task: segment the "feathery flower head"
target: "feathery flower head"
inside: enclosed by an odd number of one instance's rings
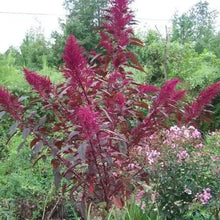
[[[173,100],[175,96],[176,93],[176,95],[178,94],[176,90],[175,92],[175,88],[178,83],[182,81],[181,80],[177,78],[174,78],[174,79],[167,81],[161,89],[159,95],[157,96],[156,103],[157,106],[162,105],[168,100]],[[183,93],[183,94],[179,96],[181,97],[186,93]]]
[[[85,85],[88,89],[91,85],[93,80],[89,77],[94,75],[94,73],[91,69],[87,68],[87,60],[84,56],[84,52],[83,48],[79,45],[77,40],[72,33],[67,39],[66,44],[64,50],[63,59],[65,63],[65,68],[63,68],[63,72],[66,79],[71,79],[70,83],[73,87],[73,88],[77,89],[77,87],[85,87]]]
[[[214,97],[219,93],[220,93],[220,82],[216,82],[201,92],[195,101],[190,105],[185,108],[185,119],[186,123],[187,123],[192,120],[196,119],[201,113],[205,106],[209,104]]]
[[[98,118],[96,113],[93,111],[88,107],[80,107],[76,110],[75,115],[79,124],[81,128],[80,128],[82,132],[86,135],[86,138],[91,139],[93,135],[97,133],[99,129],[99,127],[97,123]]]
[[[20,118],[20,113],[22,116],[23,112],[23,108],[22,103],[18,101],[17,97],[14,97],[12,94],[5,90],[0,87],[0,106],[2,106],[4,110],[11,114],[16,120],[19,120]]]
[[[115,96],[115,100],[122,108],[124,106],[125,102],[125,98],[123,94],[121,93],[117,93]]]
[[[142,85],[138,86],[139,93],[142,95],[146,93],[150,93],[157,92],[160,90],[158,87],[152,85],[144,84],[146,85]]]
[[[28,83],[44,98],[47,99],[49,98],[49,95],[52,91],[52,84],[49,78],[45,76],[41,76],[36,73],[29,70],[25,68],[24,69],[25,77]]]
[[[72,33],[68,38],[67,37],[66,44],[64,50],[63,59],[65,63],[67,68],[73,71],[78,71],[84,69],[86,66],[87,62],[83,54],[83,50],[82,47],[80,47],[77,40]]]
[[[106,22],[104,22],[102,26],[109,35],[110,36],[109,38],[107,34],[100,33],[101,37],[100,44],[101,46],[105,47],[108,52],[112,52],[114,48],[113,45],[114,40],[118,43],[117,44],[118,48],[123,48],[129,44],[130,40],[130,39],[129,35],[133,33],[132,29],[127,27],[130,23],[132,21],[133,17],[132,13],[128,10],[128,6],[129,2],[128,0],[110,0],[110,3],[112,6],[105,18],[106,18]],[[114,39],[113,41],[112,38]]]

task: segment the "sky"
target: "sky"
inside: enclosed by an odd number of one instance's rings
[[[51,32],[55,30],[59,31],[59,19],[65,19],[65,11],[63,7],[63,0],[0,0],[0,53],[3,53],[12,45],[18,48],[27,33],[30,29],[37,30],[40,26],[42,31],[47,39],[49,39]],[[135,17],[139,23],[136,29],[141,29],[145,31],[150,28],[153,29],[157,29],[163,33],[165,29],[165,26],[171,27],[171,20],[175,12],[183,13],[190,9],[195,4],[200,0],[133,0],[132,9],[135,13]],[[216,10],[220,12],[220,0],[206,0],[209,2],[211,10]],[[220,30],[220,15],[217,22],[217,29]]]

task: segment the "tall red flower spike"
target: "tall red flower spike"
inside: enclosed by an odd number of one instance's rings
[[[52,89],[53,87],[51,82],[49,78],[44,76],[41,76],[36,73],[29,70],[25,68],[24,69],[25,77],[28,83],[45,99],[48,99],[50,97],[50,93],[52,93],[53,89]]]
[[[211,85],[200,93],[198,97],[197,97],[193,103],[185,108],[185,123],[189,123],[192,120],[194,120],[201,114],[204,107],[208,105],[215,96],[219,93],[220,93],[220,82],[217,82]]]
[[[0,87],[0,104],[6,112],[10,113],[16,120],[21,120],[23,113],[23,107],[21,102],[19,102],[18,98],[15,97],[10,93],[6,90],[5,90]]]

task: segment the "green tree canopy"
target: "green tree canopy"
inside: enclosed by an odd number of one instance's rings
[[[85,49],[89,51],[94,49],[98,42],[99,37],[95,28],[101,25],[103,14],[109,0],[64,0],[64,6],[67,12],[66,22],[61,24],[62,33],[54,32],[53,37],[55,40],[55,44],[53,45],[54,61],[55,64],[59,64],[62,63],[62,58],[60,55],[63,51],[66,39],[72,32],[79,42]]]
[[[215,10],[211,10],[207,1],[200,1],[192,7],[188,12],[184,13],[181,15],[175,14],[172,23],[173,21],[173,32],[172,41],[177,41],[183,44],[186,43],[190,43],[190,42],[195,44],[195,48],[197,52],[202,53],[205,47],[208,43],[211,37],[215,36],[215,22],[218,12]]]

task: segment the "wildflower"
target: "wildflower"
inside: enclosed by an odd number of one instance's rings
[[[87,62],[83,55],[83,50],[79,45],[76,38],[75,38],[73,34],[72,34],[67,38],[67,42],[66,45],[64,49],[65,53],[63,55],[63,59],[66,64],[66,67],[75,73],[85,68],[87,64]]]
[[[121,166],[122,163],[121,160],[116,160],[115,163],[120,166]]]
[[[199,149],[204,148],[204,144],[200,143],[201,144],[198,144],[194,147],[197,149]]]
[[[19,114],[23,114],[23,107],[22,105],[17,98],[10,93],[6,90],[5,90],[0,87],[0,106],[2,106],[4,110],[8,112],[17,120],[21,119],[20,118]]]
[[[218,156],[212,156],[211,159],[213,162],[219,161],[220,159],[220,157]]]
[[[143,200],[141,207],[141,208],[144,212],[146,205],[145,200],[144,202]]]
[[[181,151],[178,158],[178,162],[181,162],[183,160],[187,160],[189,157],[189,153],[188,155],[187,151]]]
[[[85,107],[79,107],[76,111],[76,113],[75,114],[79,124],[81,127],[82,133],[83,131],[86,136],[86,137],[90,139],[92,136],[98,132],[99,127],[97,123],[97,114],[90,109],[91,108]]]
[[[92,85],[93,81],[92,77],[94,73],[92,70],[87,67],[87,61],[83,54],[84,53],[83,48],[79,46],[77,39],[71,34],[67,39],[67,41],[64,50],[63,59],[65,63],[65,67],[63,69],[63,73],[66,79],[71,79],[70,82],[71,86],[75,89],[84,87],[83,88],[83,90],[86,86],[88,88]]]
[[[210,188],[205,188],[207,189],[203,189],[203,193],[197,193],[195,199],[201,202],[201,204],[206,205],[208,202],[212,197],[211,193],[209,192],[211,192]]]
[[[168,100],[179,101],[177,100],[173,100],[173,98],[175,95],[177,91],[175,91],[175,88],[177,84],[182,80],[176,78],[174,79],[173,79],[169,81],[167,81],[161,89],[159,94],[156,99],[156,106],[160,106],[165,104]]]
[[[150,150],[152,151],[148,151],[147,154],[147,158],[150,165],[152,165],[160,155],[160,152],[155,150]]]
[[[195,138],[201,138],[201,133],[196,129],[195,129],[192,134],[192,137]]]
[[[130,170],[134,170],[135,166],[135,164],[133,163],[129,164],[128,165],[128,169]]]
[[[214,97],[220,92],[220,82],[218,82],[213,84],[201,92],[195,101],[190,105],[185,108],[185,117],[186,123],[190,122],[192,120],[197,118],[201,113],[201,112],[206,105],[208,105],[213,98]]]
[[[115,177],[117,177],[118,176],[116,172],[114,172],[111,174]]]
[[[52,93],[52,84],[49,78],[45,76],[41,76],[36,73],[29,70],[25,68],[24,69],[25,77],[28,83],[45,99],[48,99],[50,96],[51,91]]]
[[[125,103],[125,99],[123,94],[121,93],[117,93],[115,97],[115,101],[122,107],[123,107]]]
[[[136,198],[136,202],[138,203],[142,202],[141,201],[142,196],[146,193],[145,192],[144,190],[141,190],[138,194]]]
[[[139,93],[142,95],[142,94],[149,93],[158,92],[159,90],[159,88],[155,86],[151,85],[144,84],[146,85],[142,85],[138,86]]]

